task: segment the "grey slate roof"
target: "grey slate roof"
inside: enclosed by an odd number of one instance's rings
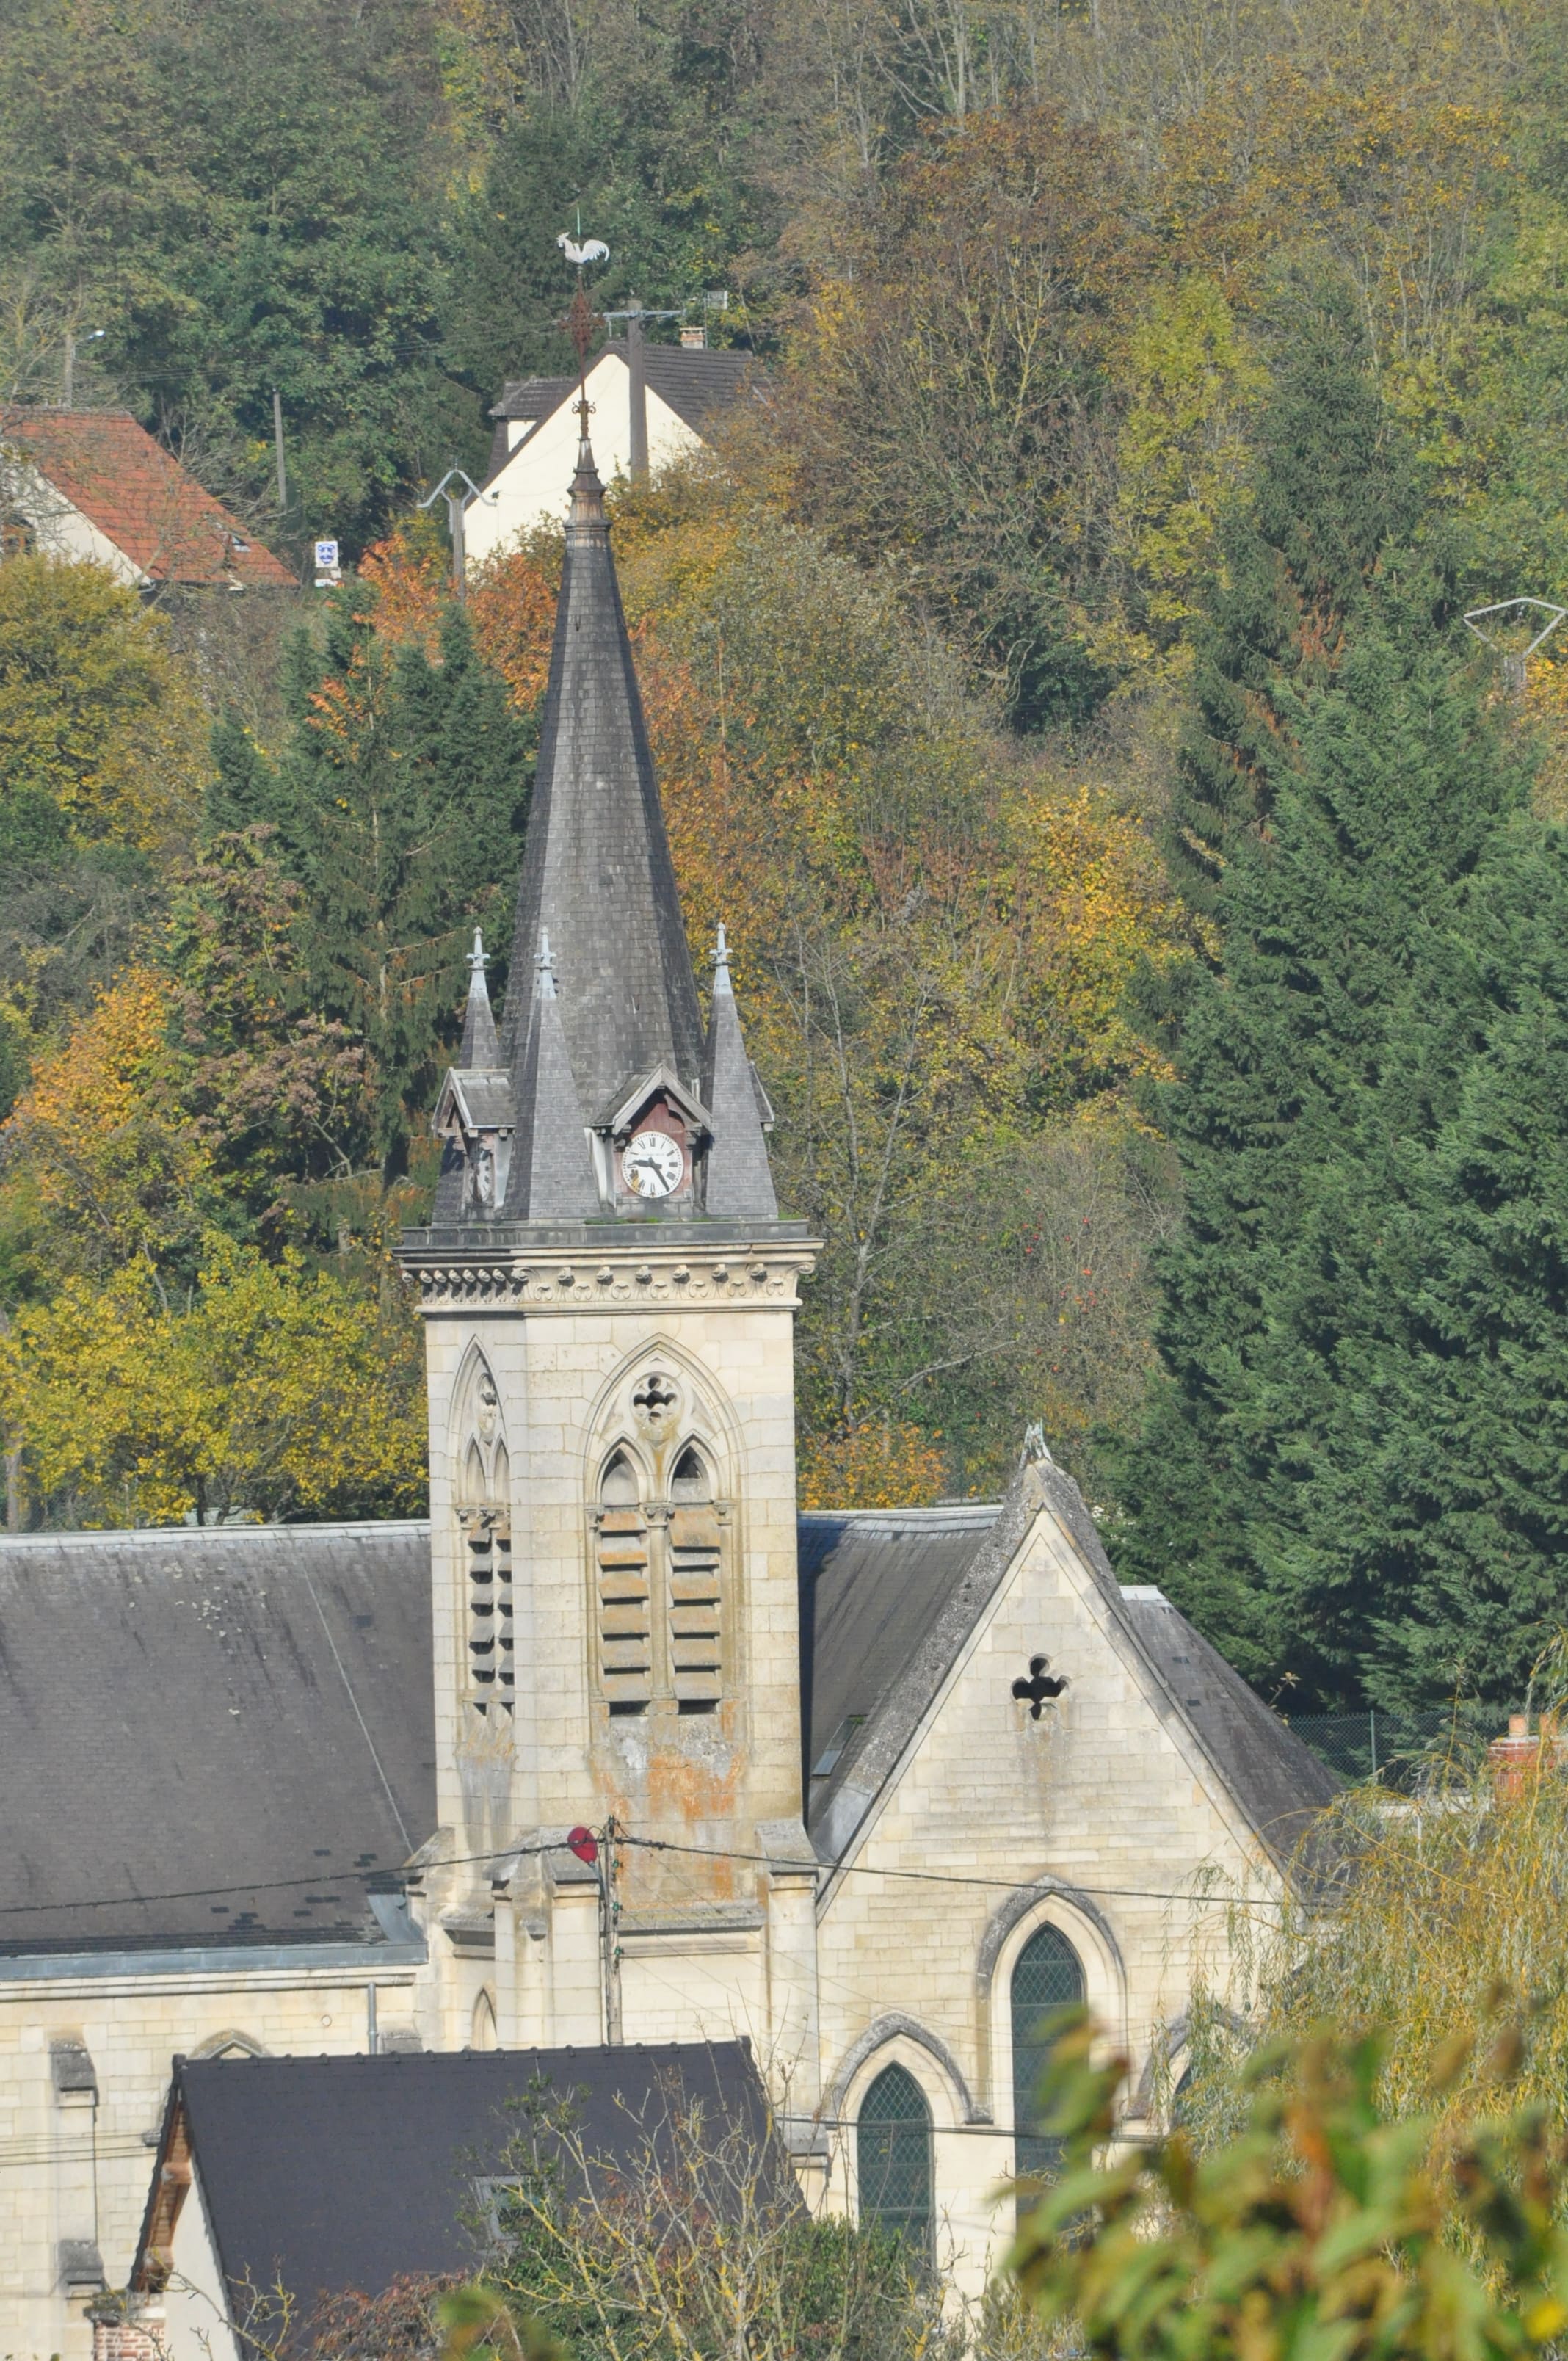
[[[353,2289],[378,2295],[399,2276],[474,2271],[483,2251],[467,2219],[476,2210],[476,2180],[505,2169],[507,2146],[526,2128],[518,2105],[537,2080],[576,2106],[578,2133],[588,2156],[633,2166],[649,2147],[663,2159],[672,2155],[671,2120],[699,2105],[717,2139],[739,2132],[785,2191],[789,2168],[771,2132],[765,2098],[747,2042],[569,2049],[177,2061],[154,2178],[154,2191],[176,2112],[181,2112],[220,2267],[234,2288],[284,2286],[307,2316],[321,2293]],[[151,2207],[134,2277],[142,2276]]]
[[[714,976],[709,1025],[704,1050],[702,1094],[711,1120],[713,1137],[707,1162],[706,1202],[708,1214],[720,1219],[774,1221],[778,1213],[754,1072],[746,1053],[721,931]]]
[[[428,1525],[387,1524],[162,1531],[0,1538],[0,1783],[5,1837],[0,1850],[0,1953],[379,1938],[367,1899],[367,1881],[396,1871],[434,1827],[434,1794]]]
[[[290,1943],[376,1937],[368,1889],[399,1869],[435,1826],[428,1524],[411,1523],[0,1537],[0,1779],[7,1841],[0,1852],[0,1954]],[[1155,1710],[1184,1724],[1276,1859],[1288,1861],[1309,1817],[1337,1792],[1334,1778],[1157,1591],[1118,1587],[1075,1486],[1054,1466],[1026,1467],[1002,1505],[806,1514],[799,1521],[804,1770],[812,1839],[824,1860],[838,1858],[925,1715],[1044,1499],[1071,1532],[1110,1614],[1144,1667]]]
[[[691,349],[681,346],[645,343],[643,349],[645,383],[696,433],[700,434],[706,423],[737,401],[760,374],[752,354],[732,350]],[[624,340],[611,340],[607,348],[623,358],[627,355]]]
[[[1312,1816],[1338,1792],[1333,1775],[1159,1592],[1119,1586],[1075,1482],[1048,1460],[1025,1466],[1000,1506],[803,1515],[799,1554],[808,1787],[807,1825],[819,1855],[836,1861],[896,1765],[1008,1568],[1042,1499],[1067,1528],[1108,1610],[1144,1666],[1156,1711],[1187,1725],[1248,1823],[1281,1866],[1288,1862]]]

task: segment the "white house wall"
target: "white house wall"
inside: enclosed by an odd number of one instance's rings
[[[470,502],[464,517],[468,562],[476,564],[513,549],[541,523],[564,522],[578,449],[579,423],[574,402],[566,402],[538,426],[488,488],[496,504],[487,498]],[[605,483],[630,474],[630,376],[620,357],[606,353],[587,374],[587,392],[594,412],[590,422],[596,462]],[[700,437],[649,387],[646,393],[649,466],[652,471],[700,445]]]
[[[150,578],[82,511],[67,500],[31,466],[6,456],[0,462],[5,473],[3,505],[26,518],[32,529],[38,554],[67,561],[93,563],[107,569],[118,582],[134,588],[145,588]]]
[[[419,1967],[252,1969],[237,1963],[232,1969],[130,1973],[58,1972],[0,1980],[0,2353],[9,2361],[88,2361],[93,2344],[82,2298],[68,2301],[57,2284],[58,2241],[84,2234],[83,2201],[89,2202],[109,2286],[124,2286],[133,2265],[174,2054],[196,2054],[236,2033],[269,2055],[360,2052],[368,2048],[367,1985],[378,1987],[378,2036],[416,2036]],[[79,2041],[92,2057],[98,2079],[95,2137],[91,2104],[62,2104],[51,2070],[51,2043]]]

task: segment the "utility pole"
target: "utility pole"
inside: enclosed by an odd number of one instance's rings
[[[619,1931],[620,1904],[616,1894],[618,1824],[612,1813],[607,1818],[599,1855],[600,1905],[606,2045],[619,2048],[623,2042]]]
[[[68,412],[73,409],[74,376],[77,338],[73,331],[68,329],[64,335],[63,406]],[[101,340],[106,334],[103,329],[88,333],[82,340],[86,343]]]
[[[608,312],[600,315],[609,323],[622,321],[626,324],[630,413],[630,474],[633,482],[645,482],[649,472],[647,426],[646,363],[642,327],[644,321],[682,318],[685,313],[677,310],[652,311],[644,308],[633,292],[625,310]]]
[[[1501,657],[1504,684],[1516,698],[1522,701],[1527,690],[1529,660],[1568,616],[1568,609],[1535,597],[1521,596],[1468,610],[1463,619],[1472,633]],[[1549,618],[1524,647],[1506,645],[1485,627],[1491,619],[1510,618],[1515,640],[1530,632],[1539,613]]]
[[[288,492],[284,447],[281,400],[280,389],[275,386],[272,390],[272,408],[273,415],[278,509],[280,516],[287,514]]]
[[[494,506],[499,495],[481,491],[460,467],[452,467],[429,497],[417,504],[421,510],[428,510],[438,498],[445,500],[452,552],[452,578],[455,594],[460,602],[466,598],[466,553],[465,511],[469,500],[479,500]],[[462,489],[452,489],[455,480]]]

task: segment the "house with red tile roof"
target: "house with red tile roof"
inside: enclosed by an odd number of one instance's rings
[[[167,586],[237,589],[291,588],[296,577],[126,412],[38,408],[14,408],[0,415],[0,521],[5,555],[28,550],[104,566],[121,581],[149,595]]]

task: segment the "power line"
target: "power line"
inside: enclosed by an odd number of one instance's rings
[[[1098,1899],[1134,1899],[1213,1906],[1217,1904],[1277,1906],[1276,1897],[1201,1891],[1091,1885],[1048,1873],[1025,1880],[858,1863],[820,1862],[815,1866],[828,1876],[869,1876],[1003,1893],[1036,1893],[1046,1886]],[[126,1908],[188,1900],[210,1900],[297,1889],[313,1884],[343,1882],[343,1873],[318,1869],[312,1873],[285,1879],[256,1880],[228,1885],[92,1896],[8,1907],[4,1915],[8,1918],[83,1910]],[[784,1866],[775,1855],[730,1848],[706,1847],[632,1835],[618,1828],[615,1841],[620,1846],[771,1867]],[[565,1849],[564,1839],[545,1844],[496,1848],[429,1864],[435,1869],[535,1858]]]

